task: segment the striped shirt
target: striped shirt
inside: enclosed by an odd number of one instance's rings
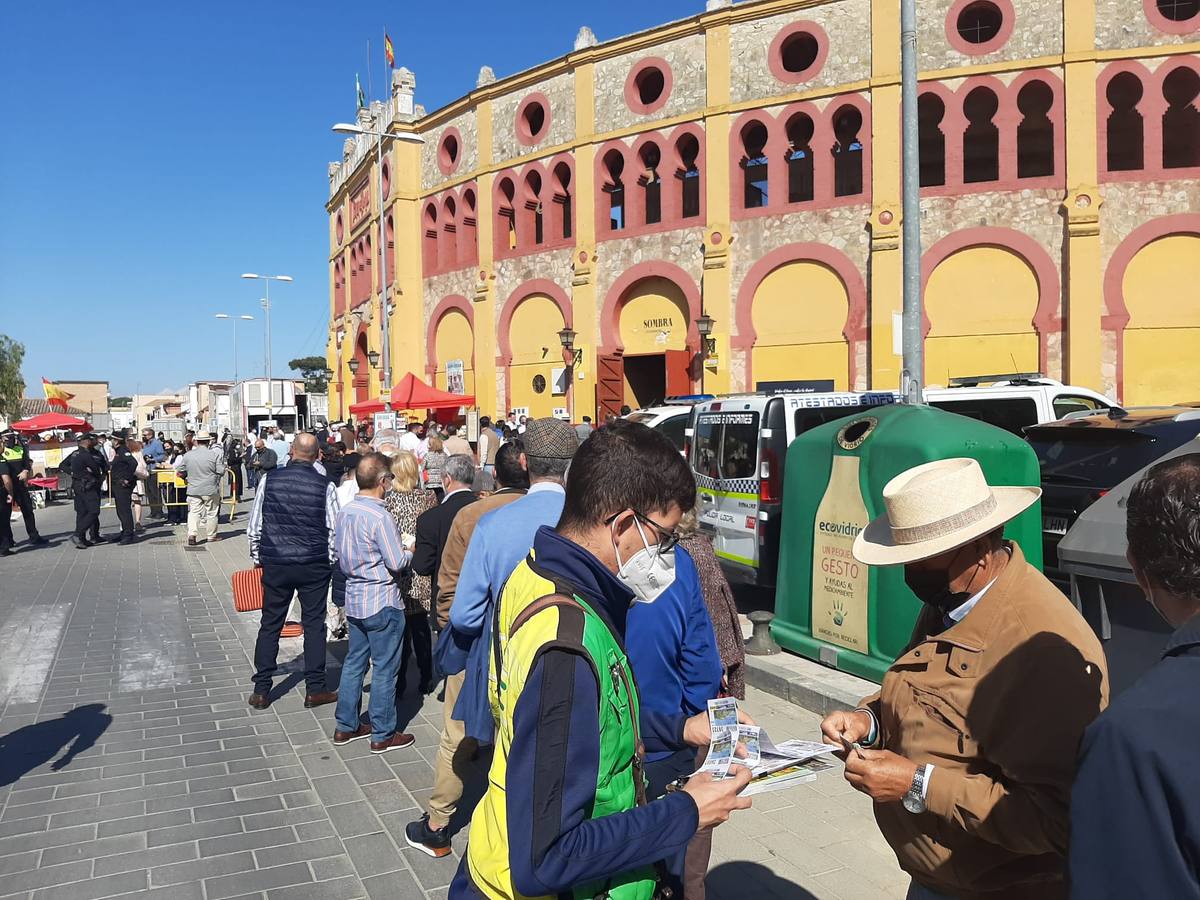
[[[360,494],[338,513],[336,531],[336,545],[339,565],[346,578],[346,593],[345,612],[348,617],[362,619],[372,616],[389,606],[403,611],[405,605],[395,575],[411,563],[412,553],[403,548],[395,520],[385,508],[381,499]]]

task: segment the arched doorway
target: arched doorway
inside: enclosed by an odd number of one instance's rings
[[[694,351],[688,346],[689,315],[687,299],[679,286],[667,277],[653,276],[638,281],[625,293],[620,307],[618,331],[623,351],[624,370],[623,381],[623,403],[635,408],[661,403],[667,396],[691,393],[691,364]]]
[[[472,324],[461,310],[451,308],[438,320],[433,342],[435,370],[434,375],[434,385],[442,390],[473,395],[475,391],[475,378],[473,369],[474,349],[474,338]]]
[[[974,245],[957,250],[938,262],[926,280],[924,299],[928,328],[925,344],[925,381],[931,385],[947,385],[950,378],[1003,373],[1038,372],[1041,362],[1039,336],[1033,325],[1042,291],[1036,271],[1023,257],[1004,246]]]
[[[525,410],[524,414],[537,418],[551,416],[555,408],[566,408],[566,378],[559,335],[565,324],[563,314],[555,300],[547,294],[534,292],[521,299],[514,309],[508,328],[511,357],[508,368],[509,409]]]
[[[845,334],[850,308],[850,300],[846,286],[834,270],[816,261],[795,259],[774,269],[762,279],[754,293],[751,311],[756,338],[752,351],[752,373],[755,387],[781,386],[785,383],[819,389],[847,390],[851,387],[849,347]]]
[[[1130,318],[1123,335],[1123,379],[1122,402],[1126,405],[1159,405],[1200,400],[1200,302],[1196,302],[1194,292],[1200,282],[1200,234],[1182,234],[1176,233],[1154,239],[1139,249],[1125,268],[1120,289]],[[1193,292],[1191,301],[1185,298],[1186,291]]]
[[[353,359],[357,360],[358,371],[353,376],[355,403],[365,402],[370,399],[369,385],[371,369],[369,364],[367,335],[365,330],[360,330],[355,342]]]

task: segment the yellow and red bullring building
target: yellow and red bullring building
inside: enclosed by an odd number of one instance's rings
[[[886,390],[899,381],[892,329],[901,306],[899,4],[892,0],[762,0],[734,5],[711,0],[707,12],[602,44],[583,28],[570,54],[500,81],[484,66],[475,90],[434,113],[413,105],[413,73],[395,71],[390,100],[360,112],[361,125],[418,132],[424,144],[387,140],[382,172],[376,172],[374,138],[351,138],[329,172],[332,415],[380,393],[380,320],[377,180],[383,178],[393,377],[412,371],[441,388],[461,384],[485,414],[520,408],[541,416],[569,406],[575,417],[698,390],[736,392],[779,381]],[[1200,399],[1200,0],[918,0],[923,259],[927,383],[992,372],[1037,371],[1141,405]],[[713,320],[711,351],[702,358],[697,319]],[[573,353],[563,352],[562,329],[574,331]]]

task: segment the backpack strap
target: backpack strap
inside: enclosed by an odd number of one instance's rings
[[[582,609],[581,605],[572,597],[562,594],[550,594],[536,599],[522,610],[514,620],[509,633],[510,639],[536,614],[550,607],[571,607]]]

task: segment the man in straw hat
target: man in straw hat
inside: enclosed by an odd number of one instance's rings
[[[1064,873],[1068,834],[1068,804],[1082,733],[1107,704],[1108,680],[1102,647],[1080,614],[1003,534],[1003,526],[1039,500],[1038,487],[990,487],[976,460],[946,459],[920,465],[893,478],[882,491],[886,514],[872,521],[855,539],[854,558],[872,566],[904,565],[906,585],[923,604],[910,642],[885,676],[880,691],[862,701],[858,710],[829,714],[820,725],[826,740],[846,746],[846,780],[874,799],[877,824],[912,880],[908,898],[1059,898],[1067,895]]]

